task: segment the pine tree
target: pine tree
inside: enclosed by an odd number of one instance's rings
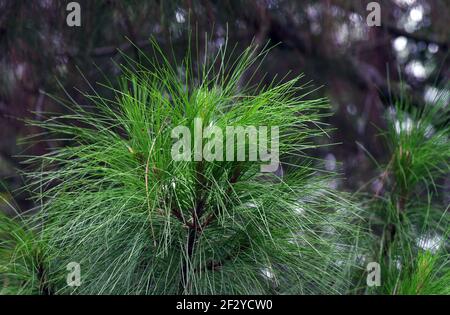
[[[250,87],[248,79],[268,50],[257,47],[247,48],[234,63],[225,45],[216,51],[188,52],[182,63],[175,63],[153,42],[153,57],[140,52],[140,61],[125,56],[118,87],[108,84],[113,97],[105,98],[94,91],[83,94],[93,107],[80,106],[76,102],[57,99],[72,112],[33,123],[44,129],[55,139],[65,139],[67,144],[39,157],[30,157],[29,161],[38,171],[28,173],[29,185],[41,207],[39,213],[20,220],[30,238],[25,239],[39,255],[32,263],[30,273],[39,280],[31,284],[12,272],[6,276],[9,284],[14,280],[22,291],[34,289],[47,294],[75,293],[98,294],[330,294],[346,292],[351,284],[349,275],[356,264],[358,226],[354,223],[358,217],[356,207],[342,195],[330,188],[329,181],[333,175],[320,170],[318,161],[308,155],[308,150],[317,146],[315,140],[326,134],[326,127],[320,121],[328,109],[327,99],[307,99],[308,90],[298,84],[301,77]],[[249,161],[250,152],[246,151],[245,161],[174,161],[171,155],[173,145],[172,130],[178,126],[185,126],[194,134],[196,117],[201,119],[204,128],[213,125],[223,129],[227,126],[263,126],[279,128],[279,153],[285,171],[261,174],[260,167],[267,162]],[[81,286],[71,287],[66,284],[67,266],[71,261],[81,265]],[[237,142],[231,148],[236,152],[246,148]],[[5,265],[19,264],[10,259]],[[10,251],[19,250],[12,243]]]
[[[446,103],[448,95],[440,93],[432,102],[419,107],[412,105],[407,96],[397,99],[387,114],[388,129],[381,134],[385,139],[390,158],[387,164],[377,166],[382,170],[381,175],[377,180],[379,184],[375,200],[371,200],[367,206],[374,214],[371,220],[372,229],[381,231],[374,256],[381,264],[381,273],[382,283],[379,288],[369,289],[369,292],[388,294],[450,294],[450,269],[448,251],[448,239],[450,223],[448,213],[449,205],[445,198],[440,182],[450,172],[450,143],[448,139],[450,132],[448,124],[450,112]]]

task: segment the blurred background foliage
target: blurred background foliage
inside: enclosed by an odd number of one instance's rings
[[[328,96],[334,114],[327,120],[335,129],[322,143],[339,143],[339,145],[321,147],[311,153],[324,159],[326,169],[339,172],[345,180],[337,180],[332,183],[336,189],[354,191],[359,190],[377,196],[384,191],[383,170],[373,160],[388,166],[391,155],[389,147],[379,134],[388,127],[385,117],[392,108],[392,99],[407,94],[411,104],[418,108],[432,102],[439,95],[444,95],[443,101],[448,107],[449,53],[450,33],[449,27],[450,3],[446,0],[381,0],[381,27],[368,27],[366,21],[368,1],[330,0],[273,0],[215,1],[197,0],[173,1],[103,0],[95,1],[81,0],[81,27],[68,27],[66,23],[66,5],[71,1],[43,0],[0,0],[0,195],[0,209],[9,213],[12,206],[25,210],[34,208],[26,193],[19,190],[24,185],[19,174],[22,169],[20,154],[42,154],[58,144],[45,139],[30,146],[23,145],[20,140],[40,131],[22,121],[27,118],[39,119],[41,112],[60,112],[62,107],[44,93],[65,97],[69,96],[79,103],[85,102],[76,89],[87,90],[88,86],[80,72],[91,82],[103,82],[118,75],[123,56],[117,52],[118,48],[131,56],[138,54],[127,38],[145,51],[150,48],[148,39],[151,35],[168,52],[173,48],[175,58],[181,58],[186,52],[190,30],[198,35],[199,52],[206,44],[212,52],[226,42],[239,52],[253,41],[258,44],[276,44],[253,78],[243,78],[257,82],[271,82],[275,76],[289,79],[301,73],[317,87],[310,97]],[[439,179],[440,204],[449,205],[450,179]],[[99,93],[107,93],[98,86]]]
[[[19,139],[36,131],[22,123],[21,118],[39,117],[39,112],[56,110],[55,103],[41,92],[62,94],[58,81],[77,99],[72,87],[82,88],[86,85],[76,66],[91,82],[102,81],[101,69],[107,77],[113,77],[119,71],[114,62],[121,63],[117,48],[132,54],[133,49],[126,39],[127,37],[144,49],[148,46],[148,38],[153,35],[161,46],[168,48],[171,42],[177,55],[185,55],[189,28],[199,35],[199,46],[205,45],[204,32],[209,32],[209,47],[223,44],[228,30],[229,44],[245,48],[253,39],[259,43],[271,42],[278,45],[269,55],[254,80],[258,82],[267,71],[265,80],[270,81],[276,75],[281,77],[291,72],[291,77],[303,72],[317,87],[324,86],[315,93],[330,97],[335,115],[328,120],[337,129],[327,141],[343,143],[316,153],[325,158],[330,169],[339,168],[349,180],[341,184],[356,188],[373,176],[376,169],[356,142],[360,143],[377,158],[386,157],[386,151],[377,137],[378,129],[384,126],[383,116],[391,95],[399,93],[398,83],[400,76],[407,86],[414,102],[418,104],[431,100],[450,76],[448,54],[450,31],[448,20],[450,6],[447,0],[403,0],[381,1],[382,27],[370,27],[366,26],[366,6],[369,1],[325,0],[317,1],[256,0],[240,1],[112,1],[79,1],[82,13],[82,27],[68,27],[66,21],[68,1],[39,0],[35,1],[11,0],[0,0],[0,179],[11,191],[22,185],[15,169],[20,167],[19,160],[14,155],[25,152],[35,154],[45,152],[50,144],[44,141],[29,148],[18,145]],[[27,206],[25,196],[16,196],[16,200]]]

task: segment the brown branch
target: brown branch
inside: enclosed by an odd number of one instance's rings
[[[196,163],[197,183],[197,198],[195,206],[191,211],[192,219],[192,224],[189,226],[187,240],[187,248],[186,246],[187,256],[182,263],[181,272],[181,280],[179,286],[179,294],[183,294],[186,290],[189,284],[188,273],[188,266],[191,262],[194,252],[197,240],[200,235],[199,229],[201,228],[200,219],[204,212],[205,208],[205,191],[206,179],[204,175],[204,165],[203,161]]]
[[[49,286],[48,285],[47,273],[45,267],[44,267],[42,262],[39,262],[37,268],[37,276],[39,283],[39,292],[40,292],[44,295],[52,295],[52,292]]]
[[[136,42],[132,43],[129,42],[123,43],[117,46],[106,46],[94,48],[91,54],[92,57],[103,57],[112,56],[116,55],[119,51],[125,51],[130,49],[136,46],[140,48],[145,48],[143,47],[148,46],[152,43],[147,39],[143,40],[136,40]]]

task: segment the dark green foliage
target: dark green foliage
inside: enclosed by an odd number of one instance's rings
[[[31,232],[26,230],[20,223],[13,220],[0,213],[0,295],[9,294],[37,294],[42,291],[45,280],[43,261],[41,261],[41,252],[39,248],[39,243],[35,235]]]

